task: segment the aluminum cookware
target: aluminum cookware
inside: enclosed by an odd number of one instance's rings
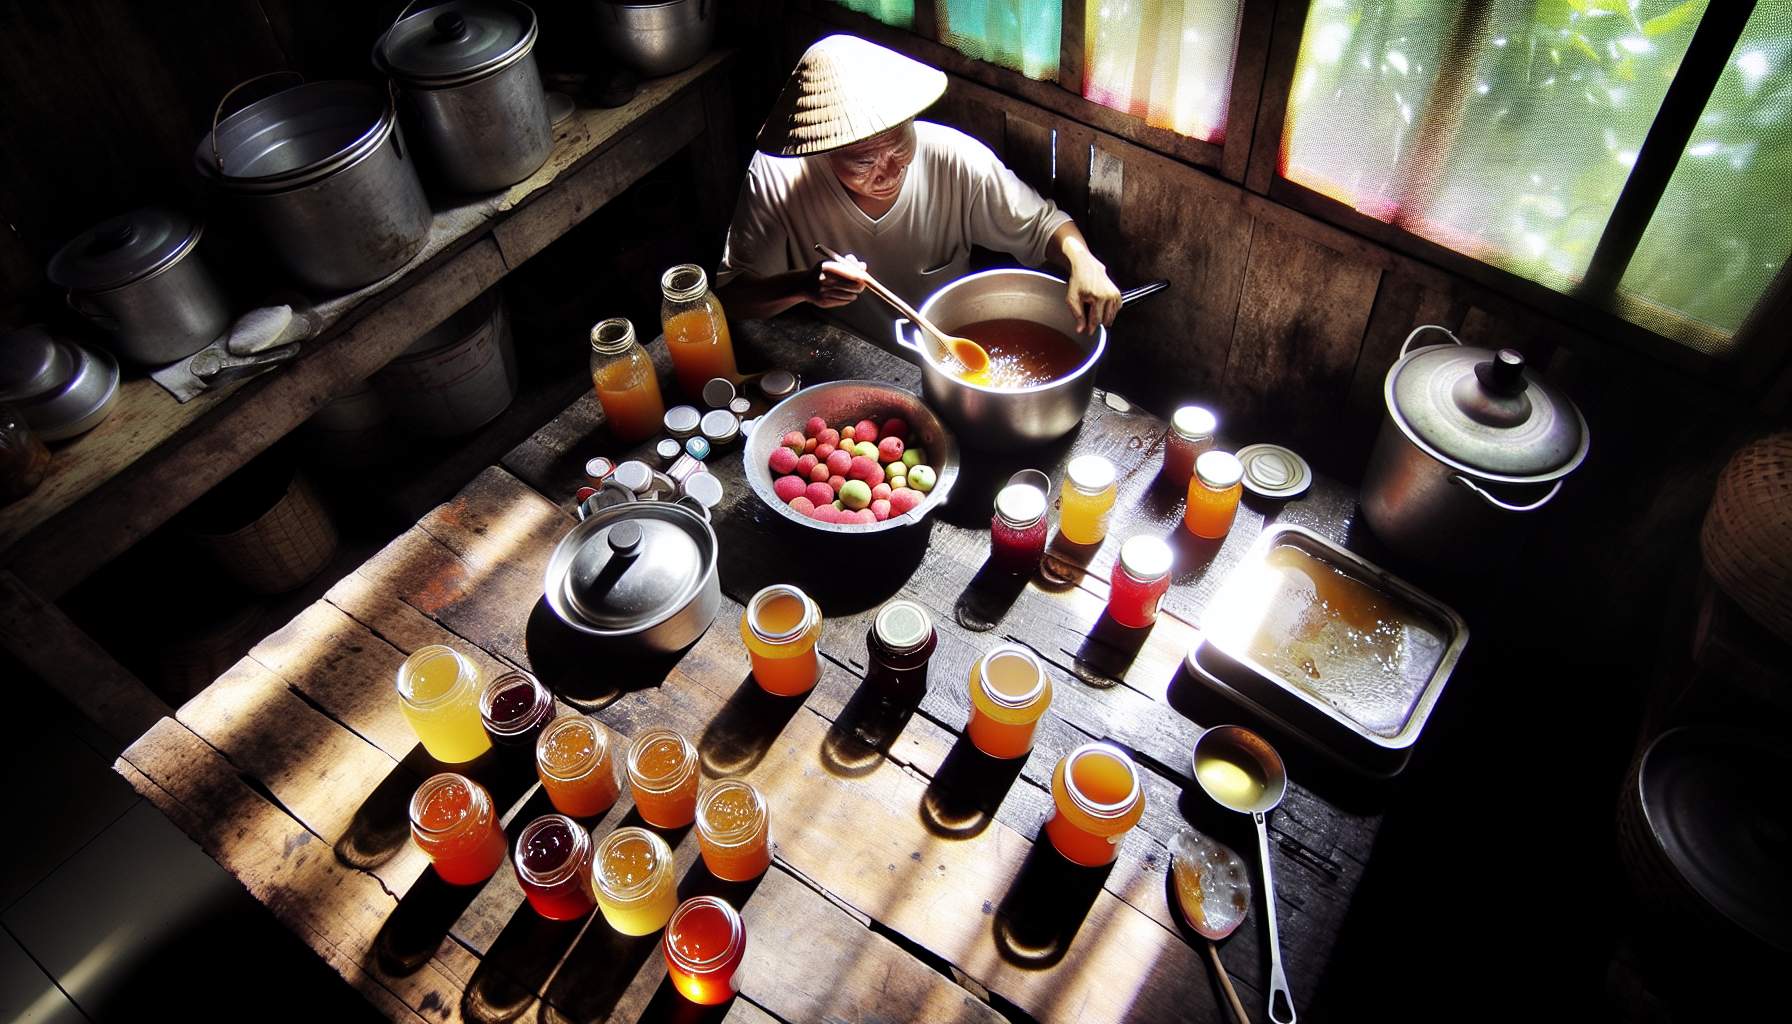
[[[1471,566],[1511,555],[1528,520],[1558,495],[1567,477],[1583,463],[1589,447],[1588,425],[1573,402],[1528,368],[1521,353],[1511,349],[1492,350],[1466,346],[1448,329],[1424,325],[1411,333],[1384,381],[1385,417],[1364,479],[1361,497],[1365,518],[1378,537],[1402,554],[1446,568]],[[1427,332],[1437,332],[1446,342],[1414,347]]]
[[[597,509],[571,530],[554,549],[546,570],[544,596],[555,614],[572,629],[615,643],[621,653],[662,654],[680,650],[700,637],[717,616],[721,601],[717,564],[717,540],[705,511],[684,502],[628,501]]]
[[[12,405],[44,441],[58,441],[84,433],[106,419],[116,401],[120,380],[119,364],[105,351],[54,338],[34,324],[11,332],[0,339],[0,401]]]
[[[97,224],[65,244],[49,262],[48,277],[66,292],[68,305],[110,334],[110,346],[126,360],[146,366],[161,366],[189,356],[212,342],[229,327],[230,311],[226,298],[196,252],[203,227],[178,211],[145,207]]]
[[[527,178],[545,163],[553,147],[551,120],[533,51],[539,32],[535,13],[529,6],[509,0],[453,0],[412,13],[412,0],[375,47],[373,63],[397,83],[404,102],[409,137],[421,147],[430,167],[446,186],[460,192],[484,192],[506,187]]]
[[[626,0],[594,0],[598,33],[606,49],[617,59],[643,76],[651,78],[672,74],[696,64],[711,49],[717,26],[720,0],[665,0],[661,2]]]
[[[399,126],[390,91],[356,82],[328,81],[297,85],[252,103],[225,117],[223,106],[252,78],[227,92],[214,117],[214,125],[194,151],[196,166],[234,211],[252,223],[280,263],[302,284],[325,291],[345,291],[371,284],[403,268],[424,246],[433,217]]]

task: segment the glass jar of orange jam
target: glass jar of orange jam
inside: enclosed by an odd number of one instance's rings
[[[637,807],[643,819],[657,828],[674,828],[689,825],[694,819],[699,778],[699,763],[696,749],[683,735],[669,729],[652,729],[636,737],[628,753],[626,768]]]
[[[993,648],[972,666],[969,681],[971,710],[966,733],[977,748],[991,757],[1006,759],[1024,756],[1031,749],[1037,724],[1049,705],[1052,693],[1051,682],[1042,662],[1029,650],[1018,645],[1005,644]]]
[[[611,431],[618,440],[631,443],[647,439],[660,431],[665,408],[652,360],[638,341],[632,322],[625,318],[611,318],[599,322],[590,331],[590,369],[597,397]]]
[[[562,813],[577,818],[588,818],[602,814],[614,804],[620,792],[608,731],[593,718],[579,715],[555,718],[541,734],[535,749],[537,774],[553,806]]]
[[[488,791],[460,774],[446,773],[430,777],[416,790],[408,809],[413,842],[429,857],[436,872],[446,882],[456,885],[480,884],[490,877],[506,859],[508,848]]]
[[[1081,745],[1061,759],[1052,776],[1053,811],[1044,829],[1057,851],[1074,863],[1086,866],[1100,866],[1114,861],[1123,835],[1137,824],[1145,809],[1139,773],[1127,754],[1112,744],[1098,742]]]
[[[1195,472],[1189,483],[1184,525],[1195,536],[1211,540],[1224,538],[1233,523],[1242,492],[1243,466],[1234,454],[1215,450],[1202,453],[1195,461]]]
[[[672,850],[660,836],[639,827],[624,827],[614,831],[597,845],[591,881],[596,901],[605,919],[615,931],[625,935],[648,935],[664,926],[678,905]]]
[[[709,871],[719,879],[738,882],[756,878],[769,868],[771,861],[769,841],[769,812],[763,796],[752,784],[739,780],[725,780],[706,789],[699,797],[696,815],[696,825],[702,858]]]
[[[678,993],[694,1003],[710,1006],[727,1002],[740,988],[738,969],[744,957],[746,938],[744,924],[737,912],[725,901],[713,896],[698,896],[679,904],[666,927],[662,944],[670,978]]]
[[[742,618],[741,633],[750,654],[753,675],[761,687],[769,693],[780,696],[798,696],[813,688],[819,677],[820,667],[816,648],[822,628],[822,618],[818,606],[801,590],[791,585],[775,584],[762,589],[750,599]]]
[[[686,398],[695,402],[701,395],[703,387],[711,378],[739,379],[729,328],[720,299],[709,289],[706,272],[698,265],[686,264],[669,268],[662,277],[662,327],[676,377]]]

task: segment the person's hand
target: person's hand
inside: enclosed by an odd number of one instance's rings
[[[816,264],[811,271],[807,300],[820,308],[834,308],[846,305],[857,299],[865,288],[864,275],[867,265],[850,254],[845,254],[842,260],[824,260]]]
[[[1092,333],[1097,325],[1110,327],[1121,306],[1121,292],[1108,276],[1103,265],[1090,256],[1073,261],[1066,294],[1066,300],[1076,319],[1078,333]]]

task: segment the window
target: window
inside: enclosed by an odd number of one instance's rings
[[[836,0],[836,2],[847,8],[872,17],[886,24],[905,29],[912,29],[914,21],[915,0]]]
[[[1154,126],[1206,141],[1223,143],[1237,39],[1240,0],[1089,0],[1086,16],[1084,96],[1099,104],[1132,114]]]
[[[1055,80],[1058,74],[1062,7],[1060,0],[937,0],[936,15],[939,39],[968,56],[1014,70],[1036,79]]]

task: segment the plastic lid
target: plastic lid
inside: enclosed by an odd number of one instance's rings
[[[619,631],[638,630],[669,616],[689,602],[702,586],[712,558],[705,541],[677,518],[692,519],[690,513],[658,502],[612,505],[611,522],[589,535],[571,562],[564,584],[566,597],[575,611],[589,624],[600,629]]]
[[[1090,493],[1098,493],[1105,490],[1114,483],[1116,476],[1116,468],[1108,459],[1098,455],[1086,455],[1072,459],[1067,465],[1066,474],[1071,485],[1078,490]]]
[[[1195,465],[1195,476],[1207,487],[1218,490],[1224,490],[1240,483],[1243,477],[1243,467],[1238,457],[1228,452],[1214,450],[1203,453],[1197,457]]]
[[[1586,424],[1572,401],[1530,373],[1520,352],[1445,344],[1417,349],[1391,368],[1383,391],[1391,416],[1406,435],[1431,454],[1458,467],[1516,482],[1542,482],[1562,477],[1578,466],[1587,451]]]
[[[64,245],[50,261],[47,273],[52,282],[63,288],[86,292],[97,292],[116,288],[156,273],[174,264],[198,243],[202,228],[181,212],[160,208],[143,208],[99,223]]]
[[[1167,542],[1157,536],[1141,535],[1128,539],[1122,546],[1119,557],[1121,566],[1133,578],[1147,582],[1154,581],[1168,575],[1173,565],[1174,559],[1173,551]]]
[[[1045,513],[1047,504],[1045,493],[1031,484],[1020,483],[1007,485],[997,495],[995,502],[995,511],[1002,520],[1018,528],[1030,526],[1042,519]]]
[[[688,437],[698,432],[701,422],[702,415],[695,407],[687,405],[678,405],[667,410],[663,418],[663,424],[669,433],[681,438]]]
[[[697,460],[704,460],[708,458],[712,449],[710,442],[702,436],[694,436],[686,439],[684,449],[688,456]]]
[[[431,85],[445,85],[484,77],[521,58],[533,46],[537,33],[536,17],[528,6],[503,0],[452,0],[407,16],[395,23],[380,42],[377,53],[387,68],[399,78]]]
[[[1302,457],[1290,449],[1275,444],[1254,444],[1239,450],[1237,457],[1243,468],[1243,485],[1253,493],[1268,498],[1279,499],[1290,498],[1303,492],[1310,486],[1313,476],[1310,467]]]
[[[934,629],[931,617],[925,609],[917,603],[906,599],[889,601],[876,615],[871,628],[879,641],[894,654],[906,654],[923,646]]]
[[[1175,432],[1184,437],[1192,439],[1211,438],[1217,430],[1218,423],[1216,415],[1205,407],[1185,406],[1177,409],[1172,416],[1171,425]]]

